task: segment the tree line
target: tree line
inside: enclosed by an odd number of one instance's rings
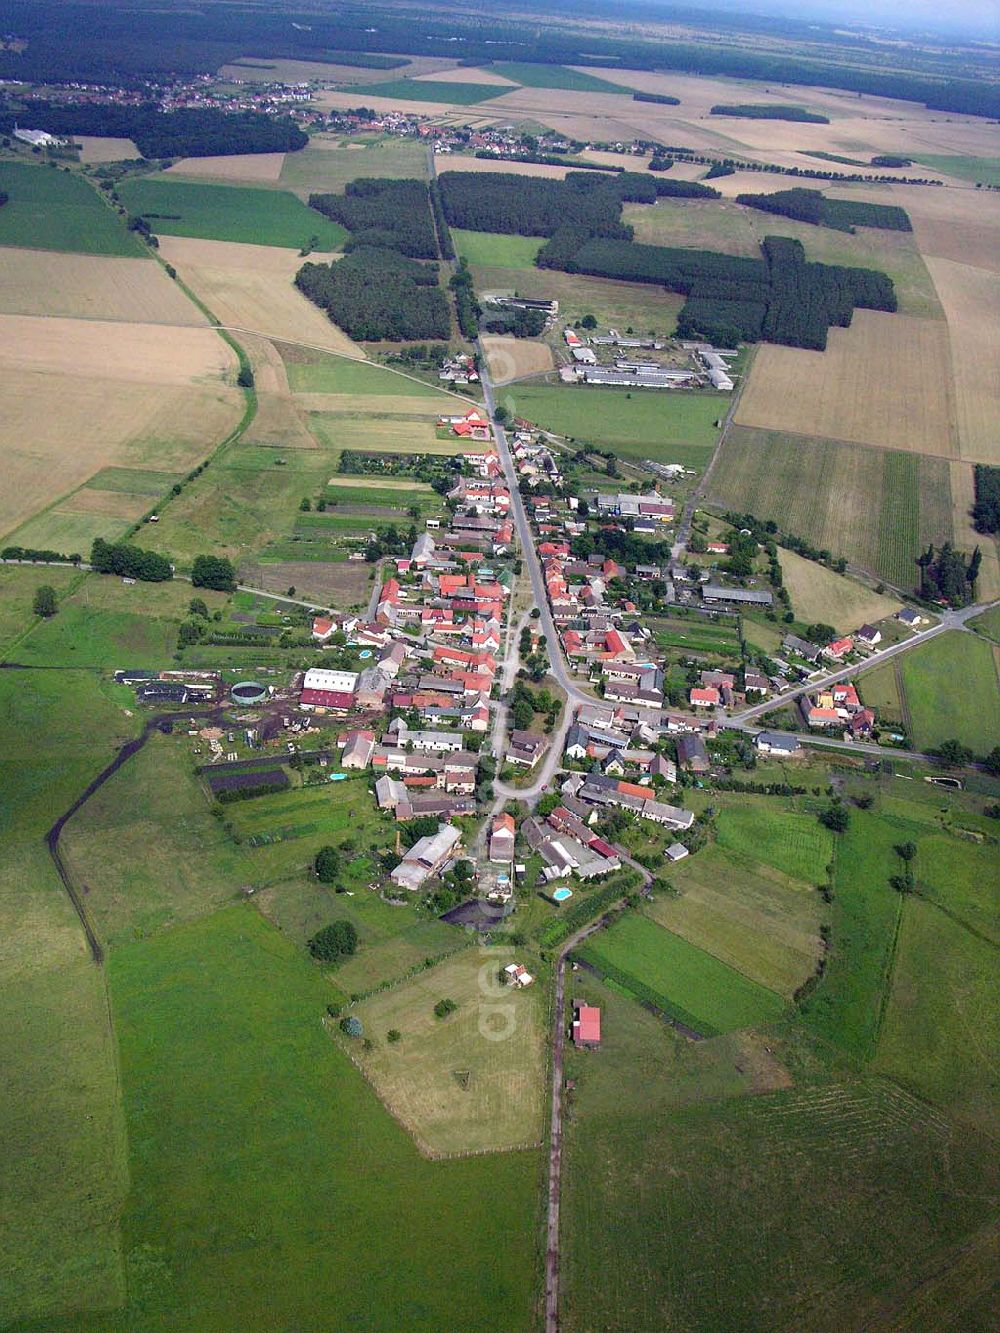
[[[977,532],[987,534],[994,534],[1000,532],[1000,468],[983,464],[976,464],[974,471],[974,484],[975,500],[972,512],[973,522]]]
[[[718,104],[710,108],[711,115],[808,123],[830,124],[829,117],[809,111],[799,106],[774,104]]]
[[[740,193],[735,202],[763,211],[795,220],[853,233],[857,226],[908,232],[913,230],[908,215],[902,207],[857,201],[828,199],[819,191],[800,187],[768,194]]]
[[[312,194],[308,205],[344,227],[352,234],[344,249],[368,248],[378,246],[392,249],[410,258],[437,259],[438,247],[432,219],[428,186],[422,181],[378,178],[356,180],[347,185],[344,194]]]
[[[353,250],[338,261],[329,264],[307,263],[297,273],[295,282],[300,291],[329,314],[330,318],[352,338],[361,341],[399,341],[430,338],[448,339],[451,331],[447,298],[438,284],[438,266],[407,258],[392,249],[361,247]]]
[[[99,537],[93,541],[90,557],[90,564],[96,572],[151,582],[170,581],[173,576],[173,568],[169,560],[159,553],[143,549],[125,542],[110,543]]]
[[[255,111],[225,112],[216,108],[183,108],[165,113],[152,103],[136,105],[111,105],[87,103],[55,104],[44,100],[28,99],[20,112],[0,115],[0,129],[9,134],[16,119],[64,138],[77,134],[131,138],[146,159],[295,151],[305,147],[308,136],[288,117],[273,117]]]
[[[669,95],[637,91],[633,93],[633,100],[637,102],[670,105],[680,105],[680,99]]]

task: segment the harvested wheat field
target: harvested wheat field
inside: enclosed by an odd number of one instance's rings
[[[304,261],[295,250],[272,246],[165,236],[160,240],[160,252],[222,324],[361,358],[364,352],[293,286],[293,278]]]
[[[948,457],[958,456],[948,330],[942,322],[871,311],[858,310],[849,329],[831,328],[825,353],[764,344],[759,347],[735,418],[740,425]]]
[[[530,340],[499,336],[484,336],[480,339],[488,361],[490,375],[494,383],[503,384],[522,377],[544,373],[552,370],[554,366],[552,350],[547,344]]]
[[[796,617],[803,623],[819,622],[832,624],[842,633],[852,632],[867,622],[873,622],[895,613],[902,605],[897,599],[878,593],[853,579],[839,575],[815,561],[808,560],[791,551],[782,549],[779,554],[784,583],[788,590]]]
[[[80,146],[80,162],[89,165],[120,161],[141,159],[142,155],[133,141],[125,138],[105,136],[73,135],[73,141]]]
[[[62,316],[82,319],[132,321],[148,324],[203,326],[208,323],[201,311],[152,259],[99,256],[0,247],[0,313],[14,315]]]
[[[572,165],[562,166],[514,161],[504,161],[496,159],[483,159],[455,154],[437,154],[434,159],[439,175],[450,171],[483,173],[490,172],[563,180],[568,171],[574,170]]]
[[[978,601],[989,601],[1000,597],[1000,542],[997,538],[977,533],[972,525],[971,513],[975,498],[973,465],[965,462],[951,462],[950,467],[950,481],[953,509],[954,544],[957,548],[970,552],[978,546],[983,556],[976,591]]]
[[[301,410],[309,412],[348,414],[360,417],[413,419],[436,422],[443,412],[457,412],[462,405],[453,400],[419,395],[389,394],[384,396],[364,394],[345,394],[314,392],[302,392],[294,395],[294,400]]]
[[[438,83],[479,84],[491,86],[504,86],[512,89],[520,86],[514,81],[486,68],[478,67],[455,67],[445,70],[431,71],[417,76],[417,81],[428,81]],[[409,71],[390,71],[385,77],[401,76]]]
[[[927,258],[927,263],[946,314],[951,344],[960,451],[963,458],[1000,466],[1000,274],[939,258]]]
[[[1000,272],[1000,207],[995,193],[963,185],[931,190],[915,186],[869,187],[838,186],[829,190],[830,197],[897,205],[905,209],[910,217],[916,242],[924,257],[933,256]]]
[[[241,335],[241,343],[250,359],[254,374],[257,397],[257,409],[254,418],[243,435],[243,442],[277,448],[313,449],[318,445],[309,432],[290,391],[284,362],[274,346],[269,340],[255,336]]]
[[[255,153],[226,156],[210,156],[182,159],[167,169],[166,174],[202,179],[211,179],[232,182],[250,182],[257,184],[276,183],[279,179],[285,158],[285,152]]]

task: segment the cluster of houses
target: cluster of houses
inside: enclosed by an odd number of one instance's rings
[[[834,730],[844,733],[844,738],[866,740],[871,737],[876,723],[875,713],[861,702],[856,687],[850,682],[838,682],[811,695],[803,695],[798,703],[803,720],[811,730]]]
[[[652,338],[624,336],[612,328],[607,334],[584,337],[568,326],[562,333],[572,361],[560,367],[560,378],[564,382],[644,389],[670,389],[706,386],[721,391],[733,391],[734,385],[726,359],[739,355],[735,349],[716,349],[705,343],[681,343],[681,349],[687,354],[682,365],[665,363],[661,360],[637,358],[635,351],[663,351],[667,344]],[[610,348],[612,360],[604,359]]]

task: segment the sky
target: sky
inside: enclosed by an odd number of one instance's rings
[[[720,8],[773,15],[786,15],[803,21],[813,17],[824,22],[862,23],[868,26],[888,26],[904,32],[930,31],[961,35],[981,40],[1000,41],[1000,0],[713,0]]]

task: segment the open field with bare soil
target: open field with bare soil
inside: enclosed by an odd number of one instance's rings
[[[915,559],[921,547],[953,538],[949,466],[946,460],[894,450],[870,449],[836,441],[737,427],[728,434],[709,485],[709,498],[726,507],[777,521],[786,530],[844,557],[903,590],[913,589],[916,579]]]
[[[785,586],[791,598],[792,607],[798,620],[807,623],[820,622],[830,624],[843,633],[852,632],[866,622],[870,623],[897,612],[902,604],[890,596],[880,594],[851,578],[839,575],[815,561],[808,560],[789,550],[779,549],[779,558]]]
[[[80,158],[81,163],[88,165],[127,160],[136,160],[141,158],[141,153],[131,139],[108,136],[73,135],[73,141],[81,147]]]
[[[161,240],[161,254],[222,323],[253,330],[272,337],[304,342],[332,351],[361,357],[364,353],[293,285],[294,276],[304,261],[295,250],[222,241],[164,236]]]
[[[831,328],[825,353],[764,344],[758,350],[735,418],[742,425],[948,457],[958,456],[948,331],[940,321],[920,320],[896,314],[858,310],[849,329]]]
[[[280,177],[286,154],[282,152],[238,154],[227,156],[210,156],[182,159],[167,169],[167,174],[200,179],[211,179],[232,182],[251,182],[255,184],[277,183]]]
[[[520,377],[543,373],[554,368],[552,350],[547,344],[533,340],[499,336],[495,337],[484,335],[481,340],[488,362],[491,377],[494,383],[501,384]]]
[[[951,346],[960,451],[962,458],[1000,466],[1000,274],[939,258],[930,258],[927,262],[946,313]]]
[[[0,247],[0,313],[9,315],[62,316],[83,319],[134,321],[145,324],[204,325],[207,321],[199,309],[167,275],[162,266],[149,259],[74,254]]]

